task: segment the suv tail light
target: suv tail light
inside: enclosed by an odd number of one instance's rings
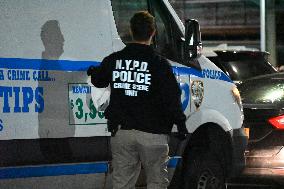
[[[283,129],[284,131],[284,115],[280,115],[282,116],[274,117],[269,119],[268,122],[273,125],[276,129]]]

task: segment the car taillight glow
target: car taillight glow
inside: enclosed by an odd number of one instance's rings
[[[283,129],[284,131],[284,115],[282,115],[280,116],[271,118],[268,120],[270,124],[271,124],[277,129]]]

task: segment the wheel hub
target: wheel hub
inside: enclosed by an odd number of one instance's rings
[[[213,174],[209,171],[204,171],[200,176],[198,182],[197,189],[221,189],[222,187],[221,188],[220,180]]]

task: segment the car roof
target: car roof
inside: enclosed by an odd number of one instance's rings
[[[217,50],[213,52],[215,52],[219,58],[224,59],[240,58],[240,55],[247,58],[249,57],[253,58],[258,57],[262,57],[266,59],[267,59],[270,54],[270,53],[263,51],[245,50]]]
[[[214,52],[219,53],[242,53],[247,54],[245,53],[260,54],[269,55],[270,53],[266,51],[252,50],[236,50],[232,49],[230,50],[214,50]]]

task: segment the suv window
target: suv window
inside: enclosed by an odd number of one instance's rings
[[[274,73],[273,69],[263,60],[241,60],[239,61],[229,61],[223,65],[225,66],[223,67],[227,67],[227,69],[231,76],[233,80],[243,80],[252,77],[265,74]]]
[[[246,79],[260,75],[266,74],[275,73],[276,71],[268,62],[265,57],[267,55],[263,55],[259,53],[249,52],[233,52],[227,51],[229,52],[217,52],[218,56],[216,57],[209,57],[209,59],[213,62],[227,74],[228,74],[230,78],[234,81],[242,81]]]

